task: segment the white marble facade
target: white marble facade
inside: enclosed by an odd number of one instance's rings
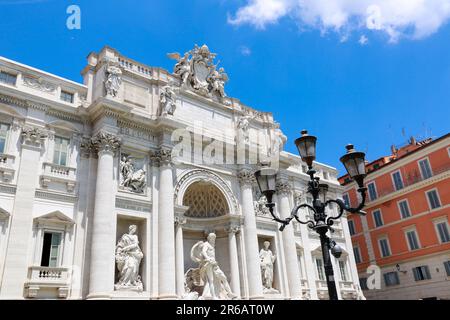
[[[217,65],[216,55],[205,46],[196,46],[184,55],[173,53],[168,56],[177,60],[173,72],[139,63],[108,47],[89,55],[86,67],[82,70],[83,85],[4,58],[0,58],[0,227],[0,299],[47,298],[74,299],[177,299],[201,296],[208,276],[199,274],[199,262],[192,258],[191,249],[199,242],[205,243],[207,234],[215,234],[214,253],[223,286],[229,285],[229,294],[221,296],[236,299],[327,299],[325,278],[320,267],[321,256],[319,238],[304,225],[292,224],[281,233],[264,208],[264,199],[258,194],[253,175],[257,167],[259,151],[279,163],[279,180],[276,198],[277,213],[285,217],[296,202],[309,200],[305,190],[308,178],[298,156],[282,151],[286,139],[271,114],[253,109],[226,94],[227,73]],[[332,238],[345,249],[340,261],[333,260],[340,299],[357,299],[359,290],[358,278],[345,216],[337,225]],[[329,197],[341,197],[335,168],[315,163],[320,175],[330,186]],[[260,254],[268,240],[270,246],[272,267],[263,284]],[[174,156],[177,142],[194,136],[191,147]],[[214,161],[221,157],[227,161]]]

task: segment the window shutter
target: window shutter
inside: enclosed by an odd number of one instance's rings
[[[413,268],[414,277],[415,281],[419,281],[420,279],[418,268]]]
[[[429,267],[427,266],[422,267],[424,268],[426,276],[426,279],[431,279],[431,275],[429,269]]]

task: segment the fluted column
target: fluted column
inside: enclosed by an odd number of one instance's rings
[[[241,296],[240,287],[239,267],[238,256],[236,237],[236,233],[238,233],[240,229],[239,226],[230,226],[227,230],[228,234],[229,252],[230,263],[231,281],[231,288],[234,294],[235,294],[239,297]]]
[[[186,218],[179,216],[175,217],[175,239],[176,249],[175,247],[176,255],[176,287],[178,296],[181,297],[185,293],[184,282],[184,259],[183,236],[183,226],[186,222]]]
[[[249,299],[259,299],[263,297],[262,282],[260,269],[258,244],[256,220],[253,203],[253,198],[252,185],[254,182],[254,176],[252,172],[248,170],[243,170],[239,172],[238,177],[240,185],[242,209],[244,218],[244,239],[246,255],[245,259],[247,268],[249,292]]]
[[[291,299],[301,299],[301,282],[299,269],[297,256],[297,252],[293,227],[291,222],[282,233],[283,244],[284,250],[286,269],[289,287],[289,291]],[[291,197],[291,187],[286,181],[278,181],[276,187],[278,203],[278,211],[282,219],[287,218],[291,214],[289,197]]]
[[[159,190],[158,221],[159,222],[158,231],[159,255],[158,254],[159,266],[159,299],[177,299],[176,280],[175,245],[174,230],[173,224],[174,222],[174,195],[173,176],[171,162],[171,150],[161,149],[154,153],[153,158],[159,162],[160,169]]]
[[[96,188],[94,207],[91,254],[89,292],[88,299],[101,299],[110,298],[110,295],[114,289],[114,282],[115,260],[114,256],[115,248],[116,225],[114,188],[113,183],[114,155],[120,146],[120,141],[118,137],[112,134],[104,132],[100,132],[92,138],[92,146],[98,153]]]

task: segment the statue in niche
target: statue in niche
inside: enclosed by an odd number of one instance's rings
[[[106,73],[107,78],[104,83],[107,94],[113,97],[116,97],[120,88],[122,81],[121,77],[122,73],[121,69],[117,66],[113,65],[109,65],[107,68]]]
[[[128,290],[143,291],[143,286],[139,272],[140,263],[143,257],[143,253],[139,247],[139,242],[136,233],[137,229],[137,225],[130,225],[128,234],[123,234],[117,245],[115,256],[117,268],[119,272],[119,279],[115,286],[115,290]]]
[[[278,293],[278,291],[272,287],[273,283],[273,276],[274,264],[276,257],[269,248],[271,243],[268,241],[264,241],[263,245],[264,247],[260,251],[259,255],[260,259],[261,273],[263,285],[263,289],[264,293]]]
[[[223,271],[219,267],[215,257],[215,244],[216,236],[214,233],[210,233],[207,237],[207,241],[199,241],[191,248],[191,259],[195,262],[199,264],[199,268],[194,270],[198,273],[199,278],[204,285],[201,296],[200,295],[199,300],[211,299],[215,300],[222,299],[234,299],[238,297],[232,292],[226,276]]]
[[[170,85],[163,87],[161,92],[160,95],[160,116],[162,116],[173,115],[176,109],[176,94],[174,90]]]
[[[120,162],[120,186],[130,191],[138,193],[143,193],[146,186],[146,172],[144,169],[140,169],[136,170],[133,160],[133,157],[129,156],[123,156]]]

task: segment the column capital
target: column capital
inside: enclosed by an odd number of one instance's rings
[[[174,222],[176,226],[182,226],[182,225],[186,224],[187,220],[186,217],[182,216],[175,216],[174,218]]]
[[[99,131],[95,136],[93,136],[91,141],[92,143],[93,148],[98,152],[103,152],[101,151],[115,153],[120,147],[121,143],[121,139],[116,135],[108,132],[103,131]]]
[[[227,233],[232,234],[236,234],[241,231],[239,230],[241,229],[240,226],[235,225],[231,225],[229,226],[225,229]]]
[[[95,154],[95,148],[90,137],[82,137],[79,147],[80,147],[80,156],[83,158],[89,158],[90,156]]]
[[[23,145],[32,146],[32,147],[41,148],[44,146],[45,140],[48,136],[48,131],[42,128],[34,127],[30,126],[26,126],[22,128],[21,137],[22,135],[22,141]]]
[[[291,195],[292,189],[291,185],[286,181],[281,180],[276,182],[276,193],[279,195],[287,196]]]
[[[255,182],[256,184],[256,179],[254,175],[253,171],[252,171],[248,169],[243,169],[239,171],[237,176],[239,181],[240,185],[245,186],[245,185],[252,186]]]
[[[172,161],[172,149],[166,148],[161,148],[159,149],[150,153],[150,157],[152,162],[152,165],[155,166],[170,165]]]

